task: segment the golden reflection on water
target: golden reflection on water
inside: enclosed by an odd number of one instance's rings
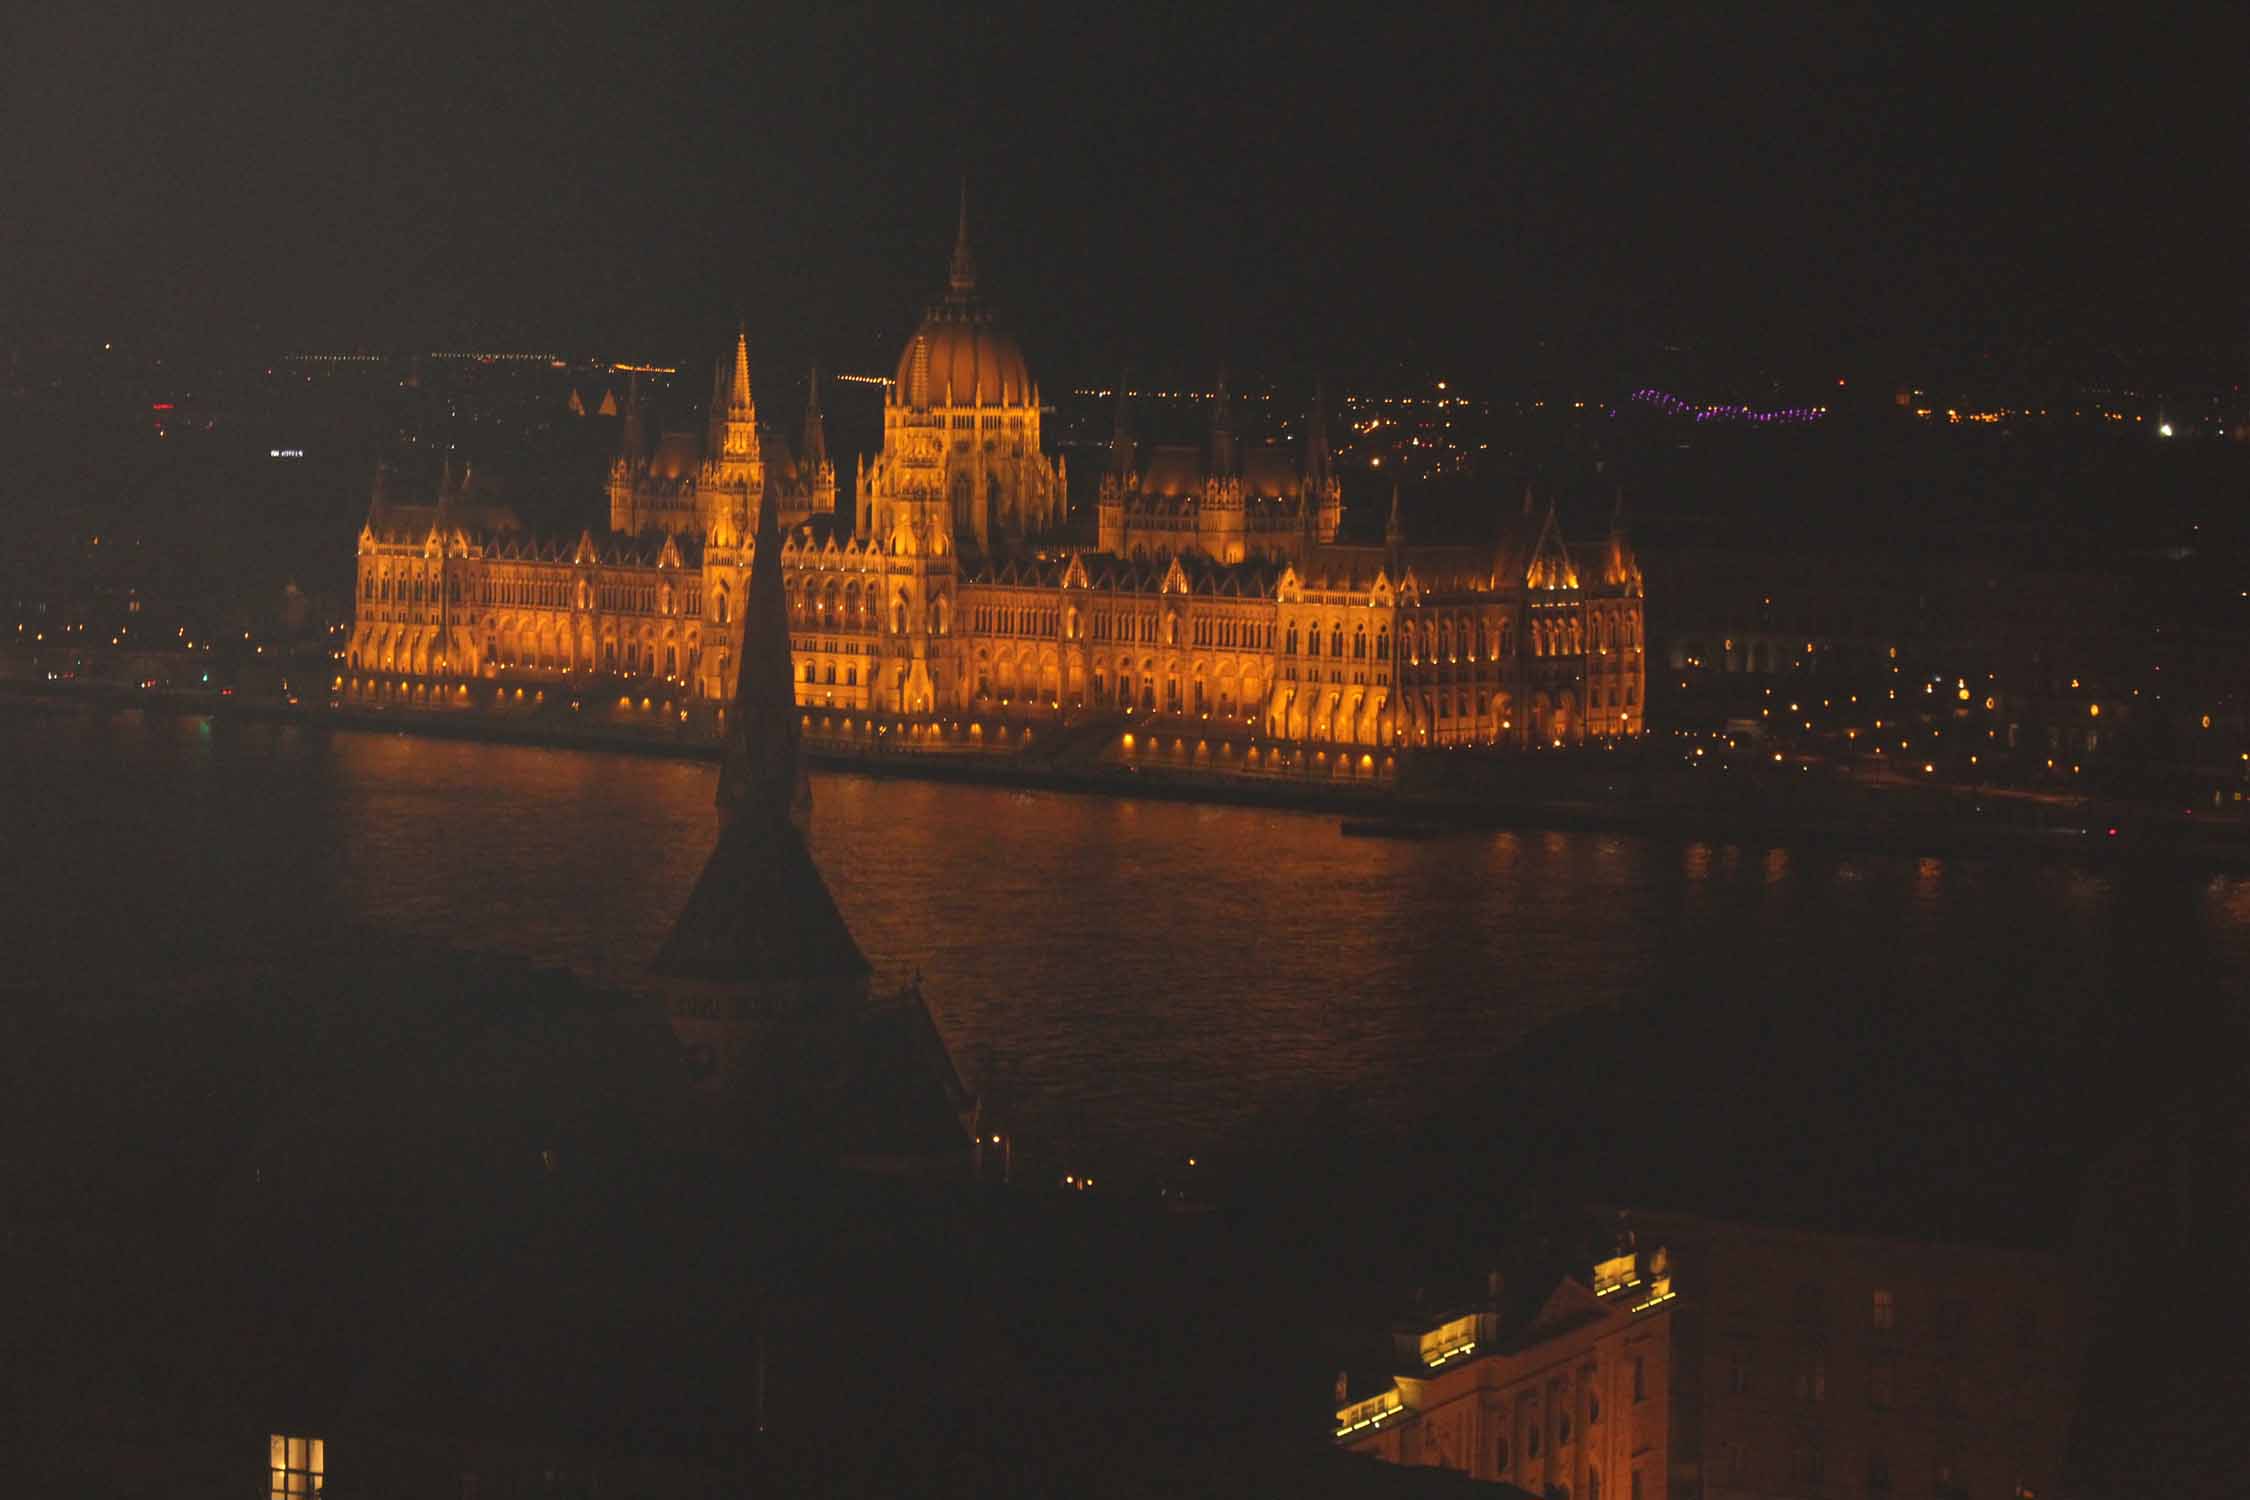
[[[2028,1023],[2090,1002],[2120,981],[2109,972],[2115,898],[2107,876],[2060,867],[1810,853],[1557,832],[1475,832],[1424,841],[1342,838],[1335,817],[822,774],[815,777],[812,848],[863,949],[887,979],[919,973],[943,1031],[972,1080],[1010,1093],[1019,1127],[1088,1151],[1196,1151],[1338,1098],[1371,1119],[1424,1119],[1542,1025],[1584,1010],[1721,1002],[1746,992],[1824,997],[1840,979],[1938,1015],[2007,998]],[[662,940],[714,841],[714,769],[702,763],[142,717],[0,719],[0,792],[21,858],[0,862],[0,909],[51,914],[14,949],[36,982],[73,983],[88,963],[153,961],[196,944],[273,954],[341,922],[416,942],[522,953],[616,984],[634,981]],[[2198,884],[2219,975],[2250,973],[2250,881]]]

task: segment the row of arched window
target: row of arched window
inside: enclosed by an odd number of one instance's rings
[[[1199,616],[1190,623],[1193,643],[1200,646],[1243,647],[1254,649],[1270,648],[1273,627],[1267,622],[1226,617]]]
[[[1062,613],[1053,609],[995,605],[977,607],[974,612],[977,633],[989,635],[1011,635],[1054,638],[1063,621]],[[1074,608],[1069,616],[1074,623],[1078,617]]]
[[[418,603],[433,602],[439,597],[436,580],[419,573],[400,575],[394,578],[389,572],[379,573],[372,571],[363,576],[361,596],[364,601],[386,603]],[[461,582],[458,576],[450,576],[448,593],[451,602],[460,603],[462,597]]]

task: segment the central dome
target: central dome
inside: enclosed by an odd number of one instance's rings
[[[895,377],[899,399],[911,405],[970,404],[980,398],[987,405],[1022,406],[1031,405],[1031,382],[1021,349],[1013,337],[993,328],[987,313],[965,301],[951,299],[932,307],[900,358]]]
[[[915,335],[902,352],[895,374],[894,399],[913,407],[982,402],[987,405],[1026,406],[1033,404],[1032,385],[1022,353],[1014,338],[993,328],[990,315],[975,296],[975,269],[968,242],[964,190],[956,246],[950,263],[948,296],[930,307]]]

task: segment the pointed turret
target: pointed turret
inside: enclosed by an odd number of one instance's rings
[[[1111,472],[1121,480],[1133,473],[1137,460],[1137,446],[1133,430],[1132,405],[1126,381],[1121,379],[1118,387],[1111,453]]]
[[[1617,489],[1604,556],[1603,582],[1610,587],[1630,587],[1638,581],[1638,567],[1630,544],[1626,522],[1623,489],[1621,485]]]
[[[1333,474],[1333,467],[1327,432],[1327,419],[1324,383],[1316,382],[1312,406],[1308,415],[1304,447],[1303,474],[1305,491],[1309,498],[1325,494]]]
[[[1211,406],[1211,473],[1216,477],[1232,476],[1236,471],[1236,452],[1234,428],[1226,376],[1223,367],[1220,371]]]
[[[960,186],[957,237],[949,268],[949,289],[955,299],[965,299],[974,294],[976,276],[974,263],[970,248],[967,213],[965,177]]]
[[[645,439],[643,433],[643,411],[638,372],[629,374],[620,441],[619,464],[628,471],[637,467],[646,456]]]
[[[726,467],[725,481],[738,485],[748,485],[755,494],[760,474],[754,469],[760,454],[756,409],[750,379],[746,326],[738,324],[738,337],[730,358],[722,354],[715,372],[711,414],[711,439],[708,455]]]
[[[738,323],[738,339],[733,354],[733,362],[727,397],[726,409],[730,418],[745,415],[755,417],[748,358],[746,323]]]
[[[808,393],[802,448],[800,456],[803,469],[809,475],[815,475],[830,462],[827,447],[824,423],[820,403],[820,378],[817,365],[812,369]]]

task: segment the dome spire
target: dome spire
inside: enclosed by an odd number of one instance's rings
[[[965,175],[959,187],[959,207],[956,244],[951,259],[949,277],[950,290],[956,298],[966,298],[975,290],[975,268],[969,242]]]

